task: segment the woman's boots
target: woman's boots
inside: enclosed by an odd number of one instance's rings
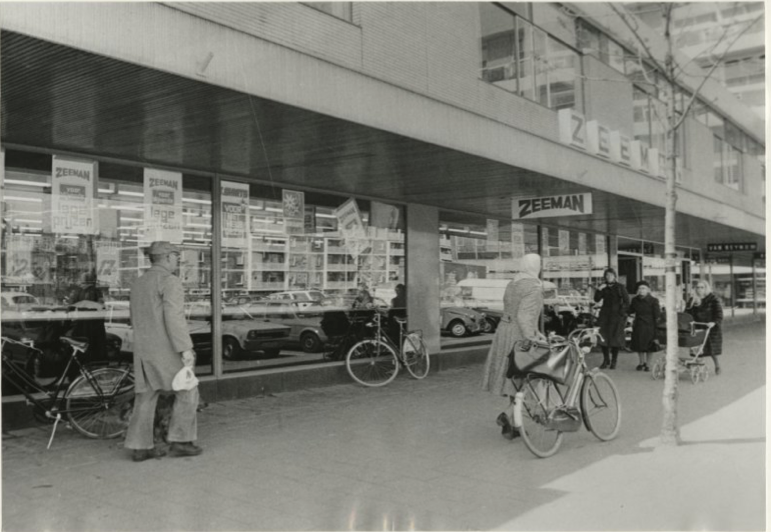
[[[614,347],[611,351],[611,357],[612,357],[610,362],[609,369],[616,369],[618,354],[618,349]]]
[[[600,369],[615,369],[616,367],[618,355],[618,348],[612,348],[602,347],[603,357],[603,361],[599,368]]]

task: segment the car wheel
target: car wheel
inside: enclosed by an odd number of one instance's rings
[[[484,333],[492,333],[494,329],[494,326],[490,320],[486,319],[483,319],[481,323],[481,332]]]
[[[223,359],[228,360],[233,360],[237,357],[241,350],[240,346],[237,340],[231,337],[223,338]]]
[[[307,353],[313,353],[318,352],[321,346],[321,342],[318,336],[314,333],[307,333],[302,335],[300,340],[301,346],[303,351]]]
[[[451,334],[455,337],[462,337],[467,336],[468,330],[465,324],[461,320],[457,320],[452,322],[448,328]]]

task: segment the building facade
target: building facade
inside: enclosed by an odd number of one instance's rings
[[[662,118],[670,88],[638,55],[634,39],[608,7],[598,4],[494,3],[234,3],[0,4],[2,43],[3,291],[33,295],[36,309],[8,308],[3,327],[29,337],[45,321],[74,319],[64,308],[73,289],[94,282],[105,296],[105,328],[124,353],[131,352],[131,326],[124,302],[131,283],[148,264],[141,250],[152,240],[171,240],[185,249],[180,275],[186,288],[190,327],[213,353],[197,370],[210,397],[232,397],[264,390],[330,383],[344,370],[316,348],[304,353],[303,333],[318,327],[325,310],[315,299],[346,305],[365,287],[380,306],[389,307],[396,283],[406,285],[409,327],[422,330],[429,349],[440,360],[456,307],[479,305],[463,280],[511,278],[526,251],[544,256],[544,276],[559,293],[585,298],[611,265],[630,287],[644,278],[663,296],[665,178],[672,171],[678,182],[677,248],[679,281],[686,288],[695,275],[710,276],[711,261],[753,272],[752,282],[714,271],[716,288],[728,305],[764,302],[764,269],[753,254],[764,253],[764,121],[717,82],[704,83],[680,130],[677,153],[669,153]],[[300,347],[287,344],[278,357],[248,350],[239,335],[259,341],[267,322],[283,324]],[[697,76],[686,76],[675,90],[680,114],[700,84]],[[261,296],[288,303],[281,312],[265,315]]]

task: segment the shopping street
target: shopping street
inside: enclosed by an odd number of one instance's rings
[[[504,441],[493,421],[502,402],[478,390],[479,364],[433,373],[423,382],[402,376],[383,389],[365,389],[352,384],[211,404],[199,414],[202,456],[133,463],[119,441],[93,441],[61,428],[50,451],[45,450],[49,433],[46,428],[25,429],[3,434],[3,529],[8,532],[50,530],[488,530],[764,530],[765,378],[764,323],[732,326],[726,329],[723,374],[696,385],[681,378],[679,413],[684,445],[668,449],[654,447],[661,419],[660,399],[663,383],[635,370],[636,356],[622,353],[619,369],[610,373],[619,387],[623,403],[622,431],[616,440],[602,444],[585,430],[567,435],[560,451],[552,459],[536,459],[519,440]]]

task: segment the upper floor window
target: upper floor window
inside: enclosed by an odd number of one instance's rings
[[[304,2],[304,4],[346,21],[350,22],[352,19],[352,2]]]
[[[481,36],[481,78],[502,88],[553,109],[575,107],[575,86],[579,65],[577,53],[530,23],[492,4],[480,4]]]

